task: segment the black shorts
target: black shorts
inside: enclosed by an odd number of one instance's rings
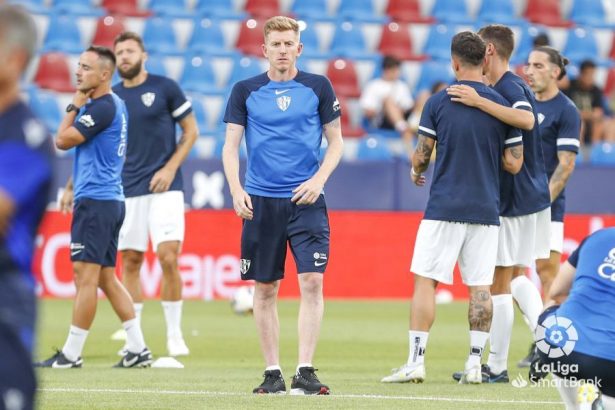
[[[315,204],[298,206],[288,198],[274,198],[251,195],[254,216],[252,220],[244,220],[242,230],[240,271],[242,280],[255,280],[259,282],[272,282],[283,278],[288,243],[294,258],[298,273],[317,272],[324,273],[329,259],[329,246],[330,232],[327,212],[324,196],[320,195]]]
[[[116,263],[118,240],[119,232],[125,216],[125,206],[123,201],[109,200],[98,200],[83,198],[78,200],[75,204],[71,229],[71,243],[70,248],[72,261],[79,261],[99,264],[104,267],[114,267]]]

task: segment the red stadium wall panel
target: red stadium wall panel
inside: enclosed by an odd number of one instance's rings
[[[325,295],[329,298],[409,298],[412,293],[412,279],[409,270],[415,236],[422,214],[411,212],[378,212],[332,211],[330,215],[331,231],[331,244],[330,259],[325,281]],[[236,287],[241,285],[239,270],[239,242],[241,223],[233,211],[194,210],[186,213],[186,239],[180,259],[180,270],[184,284],[184,298],[206,300],[230,297]],[[69,253],[70,237],[70,216],[51,211],[46,214],[39,234],[34,264],[34,270],[39,284],[38,292],[41,297],[60,298],[69,298],[75,295]],[[574,249],[586,235],[602,227],[615,225],[615,215],[570,215],[565,222],[565,256]],[[148,298],[158,298],[161,270],[153,253],[149,250],[141,275],[144,295]],[[293,298],[299,296],[294,264],[289,251],[286,275],[280,290],[280,297]],[[466,298],[467,293],[457,272],[454,286],[441,286],[450,290],[455,298]]]

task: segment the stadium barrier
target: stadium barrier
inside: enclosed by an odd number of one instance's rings
[[[331,247],[324,289],[326,298],[409,298],[412,293],[412,280],[409,270],[416,233],[423,214],[415,212],[330,211]],[[185,298],[209,300],[230,297],[236,287],[242,285],[239,270],[239,244],[241,221],[232,210],[192,210],[186,213],[186,237],[179,263],[184,287],[183,294]],[[34,269],[38,284],[38,296],[52,298],[71,298],[74,294],[70,261],[70,216],[54,211],[48,211],[40,229],[34,263]],[[587,234],[603,227],[615,225],[615,215],[569,215],[565,222],[564,259]],[[141,276],[143,293],[146,298],[158,298],[161,270],[151,249],[147,254]],[[294,265],[289,251],[285,277],[280,290],[280,297],[294,298],[299,295]],[[454,285],[441,287],[450,290],[455,298],[466,298],[467,294],[457,271]]]

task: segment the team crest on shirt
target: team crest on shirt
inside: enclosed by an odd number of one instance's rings
[[[156,96],[155,93],[151,92],[148,92],[141,95],[141,99],[143,103],[146,107],[151,107],[154,101]]]
[[[290,105],[291,101],[291,97],[286,95],[279,97],[276,100],[278,106],[282,111],[286,111]]]
[[[540,123],[541,125],[545,118],[545,115],[541,113],[538,113],[538,121],[539,125]]]

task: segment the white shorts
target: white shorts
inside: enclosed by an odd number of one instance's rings
[[[513,217],[500,217],[500,227],[498,243],[498,250],[496,266],[507,267],[515,266],[526,267],[530,267],[535,259],[548,258],[550,253],[550,226],[551,212],[550,207],[546,209],[532,214]]]
[[[551,226],[550,239],[550,250],[557,252],[561,254],[563,252],[564,232],[564,226],[563,222],[551,221],[550,228]]]
[[[439,221],[433,220],[422,220],[418,229],[411,267],[411,271],[415,274],[432,279],[445,284],[452,284],[455,264],[458,260],[463,282],[469,286],[483,286],[492,284],[497,253],[498,226]]]
[[[160,243],[171,241],[183,241],[185,228],[184,211],[184,196],[182,191],[168,191],[163,193],[159,193],[127,198],[125,202],[126,208],[125,218],[119,235],[118,250],[134,250],[143,252],[147,251],[148,241],[151,237],[154,252]]]

